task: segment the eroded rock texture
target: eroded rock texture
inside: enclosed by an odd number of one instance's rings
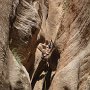
[[[10,39],[10,47],[12,51],[18,58],[18,59],[22,61],[22,62],[30,73],[32,72],[33,68],[34,58],[34,54],[36,49],[37,43],[36,41],[38,32],[39,32],[40,24],[40,19],[36,9],[35,8],[35,7],[31,1],[29,3],[29,0],[28,1],[24,0],[17,0],[17,3],[15,0],[13,4],[14,7],[12,11],[11,17],[11,21],[12,25],[11,24]]]
[[[11,9],[11,6],[12,0],[0,0],[0,14],[1,12],[0,19],[0,89],[3,90],[10,90],[9,87],[10,86],[8,78],[8,68],[7,70],[8,66],[7,64],[8,62],[8,57],[7,59],[8,54],[7,53],[8,43],[9,29],[9,17]]]
[[[1,71],[0,78],[1,82],[0,85],[0,89],[3,90],[90,90],[90,0],[10,0],[4,1],[6,0],[0,0],[0,8],[1,8],[0,12],[2,13],[0,16],[0,63],[0,73]]]
[[[31,84],[28,72],[27,71],[24,66],[19,64],[16,60],[12,53],[9,49],[9,31],[11,24],[10,26],[10,21],[9,21],[11,16],[9,15],[11,15],[12,7],[13,0],[0,0],[0,14],[1,12],[0,19],[0,90],[31,90]]]
[[[10,50],[9,50],[8,54],[9,52],[9,64],[8,62],[9,66],[9,74],[10,88],[12,90],[31,90],[31,84],[30,80],[29,75],[25,68],[22,64],[18,63]]]
[[[49,88],[51,90],[88,90],[90,89],[89,80],[89,59],[90,49],[89,51],[90,45],[90,29],[89,31],[90,25],[90,1],[88,0],[56,0],[49,0],[48,2],[49,6],[48,13],[48,18],[47,16],[46,21],[42,22],[45,23],[40,27],[42,27],[40,33],[41,31],[40,35],[45,37],[45,41],[46,40],[50,41],[51,40],[54,42],[55,46],[58,50],[60,54],[60,58],[58,61],[57,69],[55,75],[52,80],[51,84]],[[41,87],[38,85],[39,81],[38,80],[35,86],[36,87]],[[49,80],[46,85],[48,86]],[[53,60],[56,61],[56,59]],[[49,79],[51,80],[49,76]],[[41,80],[40,81],[42,84]],[[37,90],[37,88],[35,89]]]

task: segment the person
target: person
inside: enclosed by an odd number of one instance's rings
[[[47,63],[49,65],[48,61],[50,57],[54,47],[52,40],[49,42],[48,41],[43,44],[41,42],[38,46],[38,49],[42,52],[42,56],[41,59]]]

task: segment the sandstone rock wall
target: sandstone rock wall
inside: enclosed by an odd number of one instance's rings
[[[10,88],[12,90],[31,90],[31,84],[30,80],[29,75],[26,70],[24,66],[22,64],[18,63],[10,50],[9,50],[8,54],[9,52],[9,63],[8,61],[9,69],[9,74]]]
[[[42,20],[44,24],[41,25],[41,29],[39,35],[43,36],[45,39],[46,40],[50,41],[51,40],[54,42],[55,46],[55,48],[57,48],[60,54],[60,58],[58,61],[57,69],[55,72],[55,76],[54,76],[49,89],[52,90],[88,90],[90,89],[89,84],[89,58],[90,50],[89,52],[90,44],[90,29],[89,31],[90,25],[90,1],[88,0],[74,0],[76,1],[70,0],[48,0],[48,6],[50,7],[47,7],[48,11],[46,20]],[[39,81],[38,80],[35,87],[41,87],[38,85]],[[54,61],[56,61],[55,58]],[[48,81],[47,83],[49,83]],[[40,81],[41,83],[41,80]]]
[[[7,70],[8,66],[7,64],[8,62],[8,57],[7,59],[8,54],[7,53],[8,43],[9,29],[9,17],[11,9],[11,4],[12,6],[11,2],[12,4],[12,0],[0,0],[0,15],[1,13],[0,18],[0,89],[3,90],[10,90],[9,87],[10,86],[8,78],[8,68]]]
[[[90,90],[90,64],[90,11],[90,0],[14,0],[10,0],[4,1],[6,0],[1,0],[0,3],[1,7],[0,23],[0,59],[1,63],[0,64],[1,80],[1,84],[0,88],[3,90],[15,90],[13,89],[22,90],[31,90],[31,85],[33,90]],[[8,62],[8,65],[5,64]],[[8,47],[8,43],[9,44],[9,48]],[[7,86],[4,88],[2,87]],[[6,4],[7,7],[5,7]],[[9,56],[9,58],[6,57]],[[2,8],[3,5],[4,7]],[[11,51],[8,50],[10,49]],[[2,62],[5,61],[4,63]],[[3,73],[3,78],[2,76]]]

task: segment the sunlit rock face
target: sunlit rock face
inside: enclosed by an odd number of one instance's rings
[[[25,68],[22,64],[18,63],[17,61],[10,50],[9,50],[8,54],[9,53],[8,59],[9,57],[8,65],[9,63],[9,76],[10,86],[10,90],[31,90],[31,84],[30,80],[29,75]]]
[[[58,28],[53,30],[53,33],[56,29],[57,35],[55,41],[56,46],[57,46],[60,51],[61,52],[60,57],[58,64],[56,73],[52,81],[50,88],[50,90],[89,90],[89,68],[90,70],[89,63],[90,63],[89,60],[90,50],[89,52],[90,44],[90,29],[89,31],[90,25],[90,1],[88,0],[87,1],[83,0],[78,0],[74,1],[68,0],[70,1],[61,0],[63,1],[57,1],[59,4],[59,6],[56,5],[58,4],[56,3],[51,2],[52,7],[55,9],[53,12],[50,16],[51,19],[51,15],[52,15],[57,11],[58,11],[56,17],[57,18],[60,20],[58,25],[58,19],[57,21],[57,25],[54,25],[58,27]],[[47,25],[52,28],[54,26]],[[58,7],[55,8],[53,7],[56,6]],[[52,34],[55,35],[55,34],[56,33]],[[48,22],[49,18],[47,21]],[[48,29],[51,30],[53,29]],[[54,20],[53,18],[52,20]]]
[[[42,22],[41,29],[38,36],[43,36],[45,39],[46,40],[50,41],[51,40],[54,42],[55,46],[58,50],[60,54],[60,58],[58,61],[57,70],[55,71],[55,75],[52,80],[50,79],[51,84],[49,88],[51,90],[89,90],[89,68],[90,70],[89,63],[89,58],[90,50],[89,52],[90,44],[90,29],[89,31],[90,25],[90,1],[88,0],[75,0],[77,1],[67,0],[48,0],[48,6],[50,7],[45,6],[43,10],[46,12],[43,16]],[[38,80],[35,86],[35,88],[38,87],[39,89],[41,80],[40,81],[40,82]],[[45,15],[47,12],[47,17],[45,17]],[[47,7],[47,11],[45,8]],[[52,75],[54,73],[53,71]],[[38,84],[39,82],[39,86]],[[43,6],[43,3],[42,4]],[[43,79],[42,80],[43,82]]]

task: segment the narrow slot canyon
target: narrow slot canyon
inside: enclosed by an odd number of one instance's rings
[[[90,0],[0,0],[0,14],[1,12],[0,19],[0,90],[90,90]]]

